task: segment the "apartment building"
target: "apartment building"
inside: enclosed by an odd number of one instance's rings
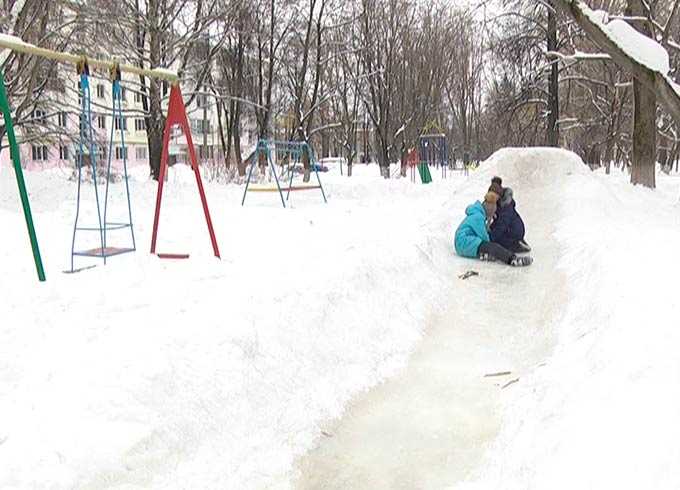
[[[29,118],[31,122],[18,128],[17,135],[19,141],[22,165],[28,169],[42,169],[58,167],[73,168],[80,148],[79,127],[81,117],[80,113],[79,78],[75,72],[61,80],[46,92],[42,102]],[[93,72],[90,78],[90,86],[92,110],[92,126],[96,143],[97,165],[106,165],[110,154],[113,169],[122,169],[124,154],[129,166],[149,164],[149,153],[143,107],[143,95],[136,77],[124,73],[122,83],[122,97],[123,117],[113,119],[111,83],[105,74]],[[191,128],[192,138],[198,158],[203,164],[207,161],[220,162],[224,160],[214,97],[199,93],[187,107],[187,114]],[[169,149],[171,163],[189,161],[186,139],[176,127],[172,136]],[[241,131],[241,144],[244,149],[255,143],[256,135],[254,118],[243,117]],[[11,164],[9,150],[0,153],[0,164]],[[89,148],[84,148],[85,161],[89,160]],[[169,90],[166,84],[163,89],[166,96]],[[112,144],[110,144],[112,128],[113,132]],[[167,110],[167,99],[163,107]]]

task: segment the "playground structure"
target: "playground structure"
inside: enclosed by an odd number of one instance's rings
[[[185,253],[156,253],[156,247],[161,205],[164,183],[168,167],[170,139],[173,126],[180,126],[186,138],[192,170],[195,176],[213,251],[215,257],[220,258],[219,250],[203,186],[190,127],[186,114],[186,110],[178,83],[174,83],[171,88],[165,128],[164,133],[158,181],[158,186],[151,245],[151,253],[163,259],[186,259],[190,255]]]
[[[26,223],[33,254],[36,269],[39,281],[44,282],[46,278],[34,225],[28,196],[23,175],[20,158],[20,154],[14,129],[4,81],[4,75],[0,69],[0,109],[3,115],[6,130],[10,146],[10,153],[13,164],[24,215]]]
[[[10,50],[77,66],[80,77],[81,113],[80,136],[80,149],[77,160],[78,174],[78,190],[76,216],[71,251],[71,272],[75,272],[74,265],[74,256],[102,258],[106,264],[106,257],[136,250],[127,175],[125,151],[123,151],[125,180],[128,203],[128,221],[123,223],[109,223],[107,219],[111,150],[109,156],[103,214],[97,186],[96,157],[92,132],[89,87],[89,68],[107,69],[112,74],[113,114],[115,120],[118,105],[118,116],[122,117],[120,74],[125,72],[167,81],[171,84],[167,118],[164,134],[151,245],[151,253],[155,254],[164,179],[168,164],[168,148],[171,130],[174,125],[181,125],[185,135],[211,241],[214,255],[219,258],[219,251],[198,166],[177,74],[167,69],[146,69],[113,61],[105,61],[37,47],[13,36],[1,35],[0,47]],[[11,112],[4,83],[4,75],[0,69],[0,104],[10,144],[10,151],[39,280],[44,281],[45,275],[22,170],[19,151],[13,127]],[[88,140],[90,162],[91,162],[97,212],[97,226],[82,227],[78,226],[81,205],[80,196],[84,158],[84,146]],[[130,228],[132,243],[132,248],[107,247],[106,239],[107,230]],[[74,252],[77,231],[98,231],[100,246],[83,252]],[[159,258],[187,258],[188,254],[159,254]],[[112,124],[111,141],[114,129]]]
[[[442,178],[446,178],[446,174],[449,163],[448,148],[446,135],[441,132],[436,134],[424,134],[419,137],[419,149],[420,163],[441,168]]]
[[[319,166],[315,158],[313,150],[307,142],[291,141],[283,141],[260,139],[257,144],[251,160],[242,201],[243,207],[248,192],[278,192],[284,209],[292,191],[298,191],[320,189],[325,204],[327,203],[326,197],[318,171]],[[250,185],[254,169],[260,161],[260,157],[266,160],[266,164],[275,181],[276,187],[268,186]],[[305,156],[317,179],[318,185],[304,183],[293,186],[293,181],[297,167],[302,164],[302,160]],[[277,173],[276,165],[282,166],[281,175]],[[281,187],[281,180],[287,183],[285,187]],[[283,191],[286,191],[286,198],[283,197]]]
[[[83,59],[77,65],[80,81],[79,87],[81,103],[81,108],[79,149],[76,162],[78,170],[78,187],[76,203],[76,212],[71,249],[71,273],[78,271],[74,267],[74,258],[77,256],[103,259],[105,265],[107,257],[133,252],[136,248],[132,218],[130,195],[128,180],[127,163],[123,125],[119,124],[122,152],[123,168],[127,202],[128,222],[108,222],[109,185],[111,177],[111,167],[115,124],[111,124],[104,202],[104,209],[102,214],[97,181],[97,158],[96,145],[92,123],[91,96],[89,80],[90,72],[87,60]],[[80,214],[82,177],[82,170],[85,163],[85,146],[88,146],[89,162],[91,166],[98,222],[96,227],[92,226],[78,227]],[[123,118],[120,80],[121,74],[118,64],[111,68],[112,92],[112,115],[114,120]],[[75,251],[77,231],[96,231],[99,235],[100,243],[99,247],[82,251]],[[132,247],[127,248],[113,247],[107,245],[107,235],[109,231],[125,229],[130,229]]]
[[[410,169],[411,182],[416,182],[416,172],[420,177],[421,182],[425,184],[432,182],[431,174],[427,163],[420,160],[419,154],[416,148],[411,148],[407,154],[407,163]]]
[[[406,155],[406,162],[411,171],[411,182],[416,182],[416,169],[422,183],[425,184],[432,182],[432,175],[430,172],[430,168],[427,163],[422,160],[416,148],[411,148]]]

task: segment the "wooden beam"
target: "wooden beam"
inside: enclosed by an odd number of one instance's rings
[[[0,34],[0,48],[5,48],[10,50],[40,57],[60,62],[76,65],[83,57],[82,55],[77,55],[65,52],[60,52],[36,46],[25,42],[17,37]],[[130,73],[167,81],[173,85],[179,83],[179,77],[177,73],[170,70],[160,68],[152,69],[145,69],[121,63],[119,65],[122,72]],[[116,60],[101,60],[93,58],[85,57],[90,67],[110,70],[117,63]]]
[[[675,88],[671,79],[665,74],[653,70],[634,59],[609,37],[608,33],[602,28],[602,24],[593,19],[594,12],[581,0],[555,0],[551,3],[558,10],[574,19],[592,41],[611,56],[613,61],[623,69],[627,71],[645,86],[656,93],[660,103],[676,121],[680,125],[680,87]]]

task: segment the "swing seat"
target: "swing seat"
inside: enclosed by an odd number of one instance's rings
[[[190,256],[190,254],[182,253],[156,253],[157,257],[161,259],[188,259]]]
[[[295,191],[299,191],[317,189],[321,189],[321,186],[317,185],[296,185],[289,187],[281,187],[281,192]],[[270,187],[250,186],[247,191],[258,192],[278,192],[278,188],[274,187]]]
[[[109,247],[103,248],[101,247],[91,249],[77,252],[73,252],[73,255],[87,257],[93,257],[97,258],[108,257],[119,255],[132,252],[136,250],[133,248]]]

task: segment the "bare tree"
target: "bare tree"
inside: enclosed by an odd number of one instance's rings
[[[480,40],[480,26],[466,12],[461,12],[452,32],[453,38],[451,44],[451,68],[448,73],[445,89],[449,109],[453,116],[457,129],[457,133],[463,154],[464,164],[468,163],[472,145],[473,127],[473,119],[478,119],[481,112],[482,79],[484,63],[484,46]],[[477,145],[479,154],[479,138],[477,138]]]
[[[327,67],[328,77],[331,81],[329,91],[333,91],[335,95],[331,100],[332,114],[337,121],[343,155],[347,162],[348,177],[352,175],[352,167],[358,152],[357,145],[357,131],[360,114],[359,112],[363,98],[363,85],[366,79],[362,75],[361,52],[362,48],[359,27],[359,6],[357,1],[347,3],[348,8],[334,19],[340,27],[333,30],[330,36],[329,43],[331,47],[329,54],[330,60]]]
[[[226,38],[226,28],[220,20],[229,15],[228,4],[218,0],[123,0],[119,2],[111,2],[107,0],[92,0],[81,5],[78,17],[79,29],[89,40],[98,39],[102,42],[91,47],[91,51],[101,50],[143,68],[168,68],[177,70],[185,85],[189,85],[187,105],[192,103],[198,91],[206,84],[213,66],[212,61],[223,45]],[[139,84],[145,118],[151,175],[158,178],[165,120],[162,109],[162,102],[169,90],[167,83],[140,75]]]
[[[635,118],[637,122],[634,131],[634,149],[632,182],[654,187],[654,172],[656,157],[656,128],[655,117],[645,111],[641,104],[649,104],[648,109],[656,114],[656,97],[662,103],[664,108],[680,123],[680,93],[676,91],[668,77],[642,64],[612,40],[604,31],[601,25],[592,20],[592,11],[579,0],[568,2],[564,0],[555,0],[555,6],[567,15],[573,18],[592,40],[610,55],[617,64],[632,74],[638,84],[644,87],[648,92],[636,88],[636,101]],[[644,14],[635,16],[646,18],[645,24],[654,24],[648,11],[640,9],[640,4],[629,3],[631,13]],[[674,6],[669,18],[673,17]],[[651,28],[645,31],[651,33]]]
[[[7,94],[13,111],[13,120],[15,128],[21,129],[23,143],[32,142],[42,144],[57,140],[61,137],[70,139],[74,136],[56,122],[58,116],[69,109],[63,105],[63,98],[55,97],[53,93],[64,93],[68,90],[62,73],[55,62],[29,55],[7,51],[2,60],[2,68],[6,83]],[[6,2],[0,9],[2,30],[27,42],[43,47],[59,50],[68,49],[74,37],[74,24],[63,2],[40,0],[15,0]],[[5,135],[5,124],[0,126],[0,142]]]
[[[217,96],[217,111],[218,129],[225,158],[225,165],[229,168],[231,164],[232,145],[239,176],[245,175],[245,166],[241,153],[241,122],[245,103],[252,94],[252,80],[253,64],[248,58],[252,53],[252,40],[254,35],[250,21],[255,12],[251,4],[236,2],[234,9],[234,21],[230,26],[229,32],[225,46],[221,49],[217,58],[218,70],[218,81],[212,86]],[[223,121],[226,117],[226,140]]]
[[[361,27],[361,33],[363,42],[362,61],[365,72],[373,74],[366,82],[367,93],[363,105],[371,120],[375,134],[375,141],[379,166],[383,177],[389,178],[389,167],[394,148],[394,138],[398,131],[394,112],[397,95],[397,78],[404,46],[403,41],[407,32],[412,28],[416,13],[414,5],[406,0],[362,0],[363,13]]]

